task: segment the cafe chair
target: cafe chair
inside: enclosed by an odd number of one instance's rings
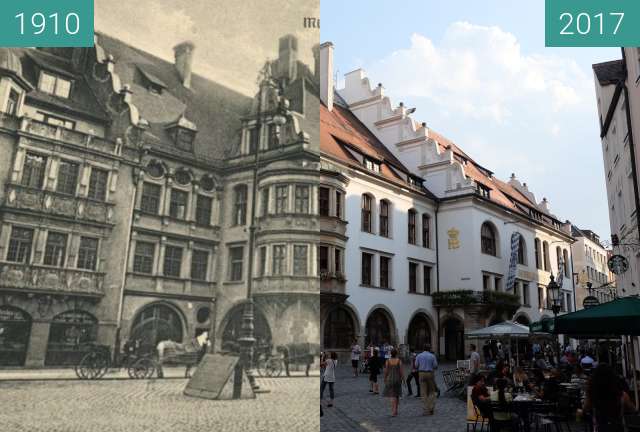
[[[472,413],[467,418],[467,432],[484,432],[485,425],[487,428],[487,432],[489,429],[489,419],[483,416],[480,411],[476,405],[472,403],[473,409]],[[477,429],[479,425],[479,430]]]

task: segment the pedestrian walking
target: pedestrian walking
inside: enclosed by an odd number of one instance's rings
[[[470,371],[469,379],[469,383],[473,382],[475,375],[479,373],[480,369],[480,356],[478,352],[475,344],[471,344],[470,347],[471,351],[469,359],[469,373]]]
[[[351,347],[351,360],[353,371],[353,376],[356,377],[358,376],[358,370],[361,352],[361,349],[357,342],[357,339],[354,339],[353,343]]]
[[[380,350],[376,347],[374,350],[373,354],[370,358],[368,364],[369,369],[370,393],[379,394],[379,388],[377,380],[382,364],[382,360],[380,357]]]
[[[435,381],[435,371],[438,366],[437,360],[435,356],[431,351],[431,348],[429,344],[425,344],[423,352],[416,357],[415,365],[419,373],[421,392],[423,397],[424,409],[423,415],[433,415],[435,411],[435,402],[437,389]]]
[[[384,372],[384,386],[383,396],[387,397],[391,399],[392,417],[397,416],[398,412],[399,399],[402,391],[402,382],[403,370],[401,362],[398,356],[398,352],[394,347],[390,351],[390,359],[386,361]]]
[[[329,357],[329,358],[325,360],[324,369],[324,373],[322,377],[320,392],[320,398],[322,401],[323,397],[325,388],[328,384],[330,400],[327,407],[332,407],[334,403],[334,399],[335,395],[334,390],[334,385],[336,380],[335,376],[335,372],[337,364],[337,356],[336,352],[331,351]],[[321,363],[321,369],[323,366]]]
[[[408,390],[408,394],[411,395],[413,394],[412,387],[412,381],[415,382],[416,390],[416,397],[419,398],[421,394],[420,390],[419,375],[418,371],[415,365],[416,353],[412,353],[411,360],[411,372],[406,382]]]

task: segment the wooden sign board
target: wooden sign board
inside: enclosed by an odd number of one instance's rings
[[[189,396],[207,399],[228,400],[233,398],[235,368],[238,362],[238,357],[234,356],[215,354],[207,354],[203,358],[192,377],[187,384],[183,394]],[[241,399],[251,399],[256,397],[244,371],[242,375]]]

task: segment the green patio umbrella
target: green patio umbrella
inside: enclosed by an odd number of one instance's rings
[[[554,329],[554,318],[544,318],[539,321],[534,322],[530,324],[529,328],[532,333],[553,333]]]
[[[599,336],[603,337],[623,335],[634,336],[640,336],[640,297],[629,297],[619,298],[603,304],[564,315],[558,316],[554,327],[551,331],[558,334],[581,335]]]

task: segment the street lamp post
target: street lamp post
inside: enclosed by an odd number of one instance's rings
[[[561,309],[560,287],[555,281],[553,274],[550,277],[550,281],[547,287],[547,293],[551,295],[552,304],[551,305],[551,309],[554,315],[554,329],[557,328],[557,317]],[[556,365],[560,364],[559,363],[560,355],[560,349],[559,336],[557,333],[555,337],[556,351]]]
[[[240,346],[240,358],[235,372],[234,389],[234,398],[239,398],[241,393],[242,379],[242,372],[245,371],[251,385],[254,390],[258,388],[255,384],[255,378],[250,374],[254,349],[256,343],[254,322],[255,318],[253,296],[253,272],[255,233],[257,229],[256,219],[257,207],[257,194],[260,163],[260,146],[259,143],[251,150],[255,151],[253,170],[252,193],[248,245],[247,280],[247,300],[243,309],[242,322],[238,342]],[[287,105],[282,100],[274,112],[260,112],[263,103],[259,103],[255,129],[260,133],[263,125],[270,124],[275,125],[275,141],[280,142],[280,128],[286,124]],[[273,84],[271,77],[267,75],[264,80],[268,85]]]

